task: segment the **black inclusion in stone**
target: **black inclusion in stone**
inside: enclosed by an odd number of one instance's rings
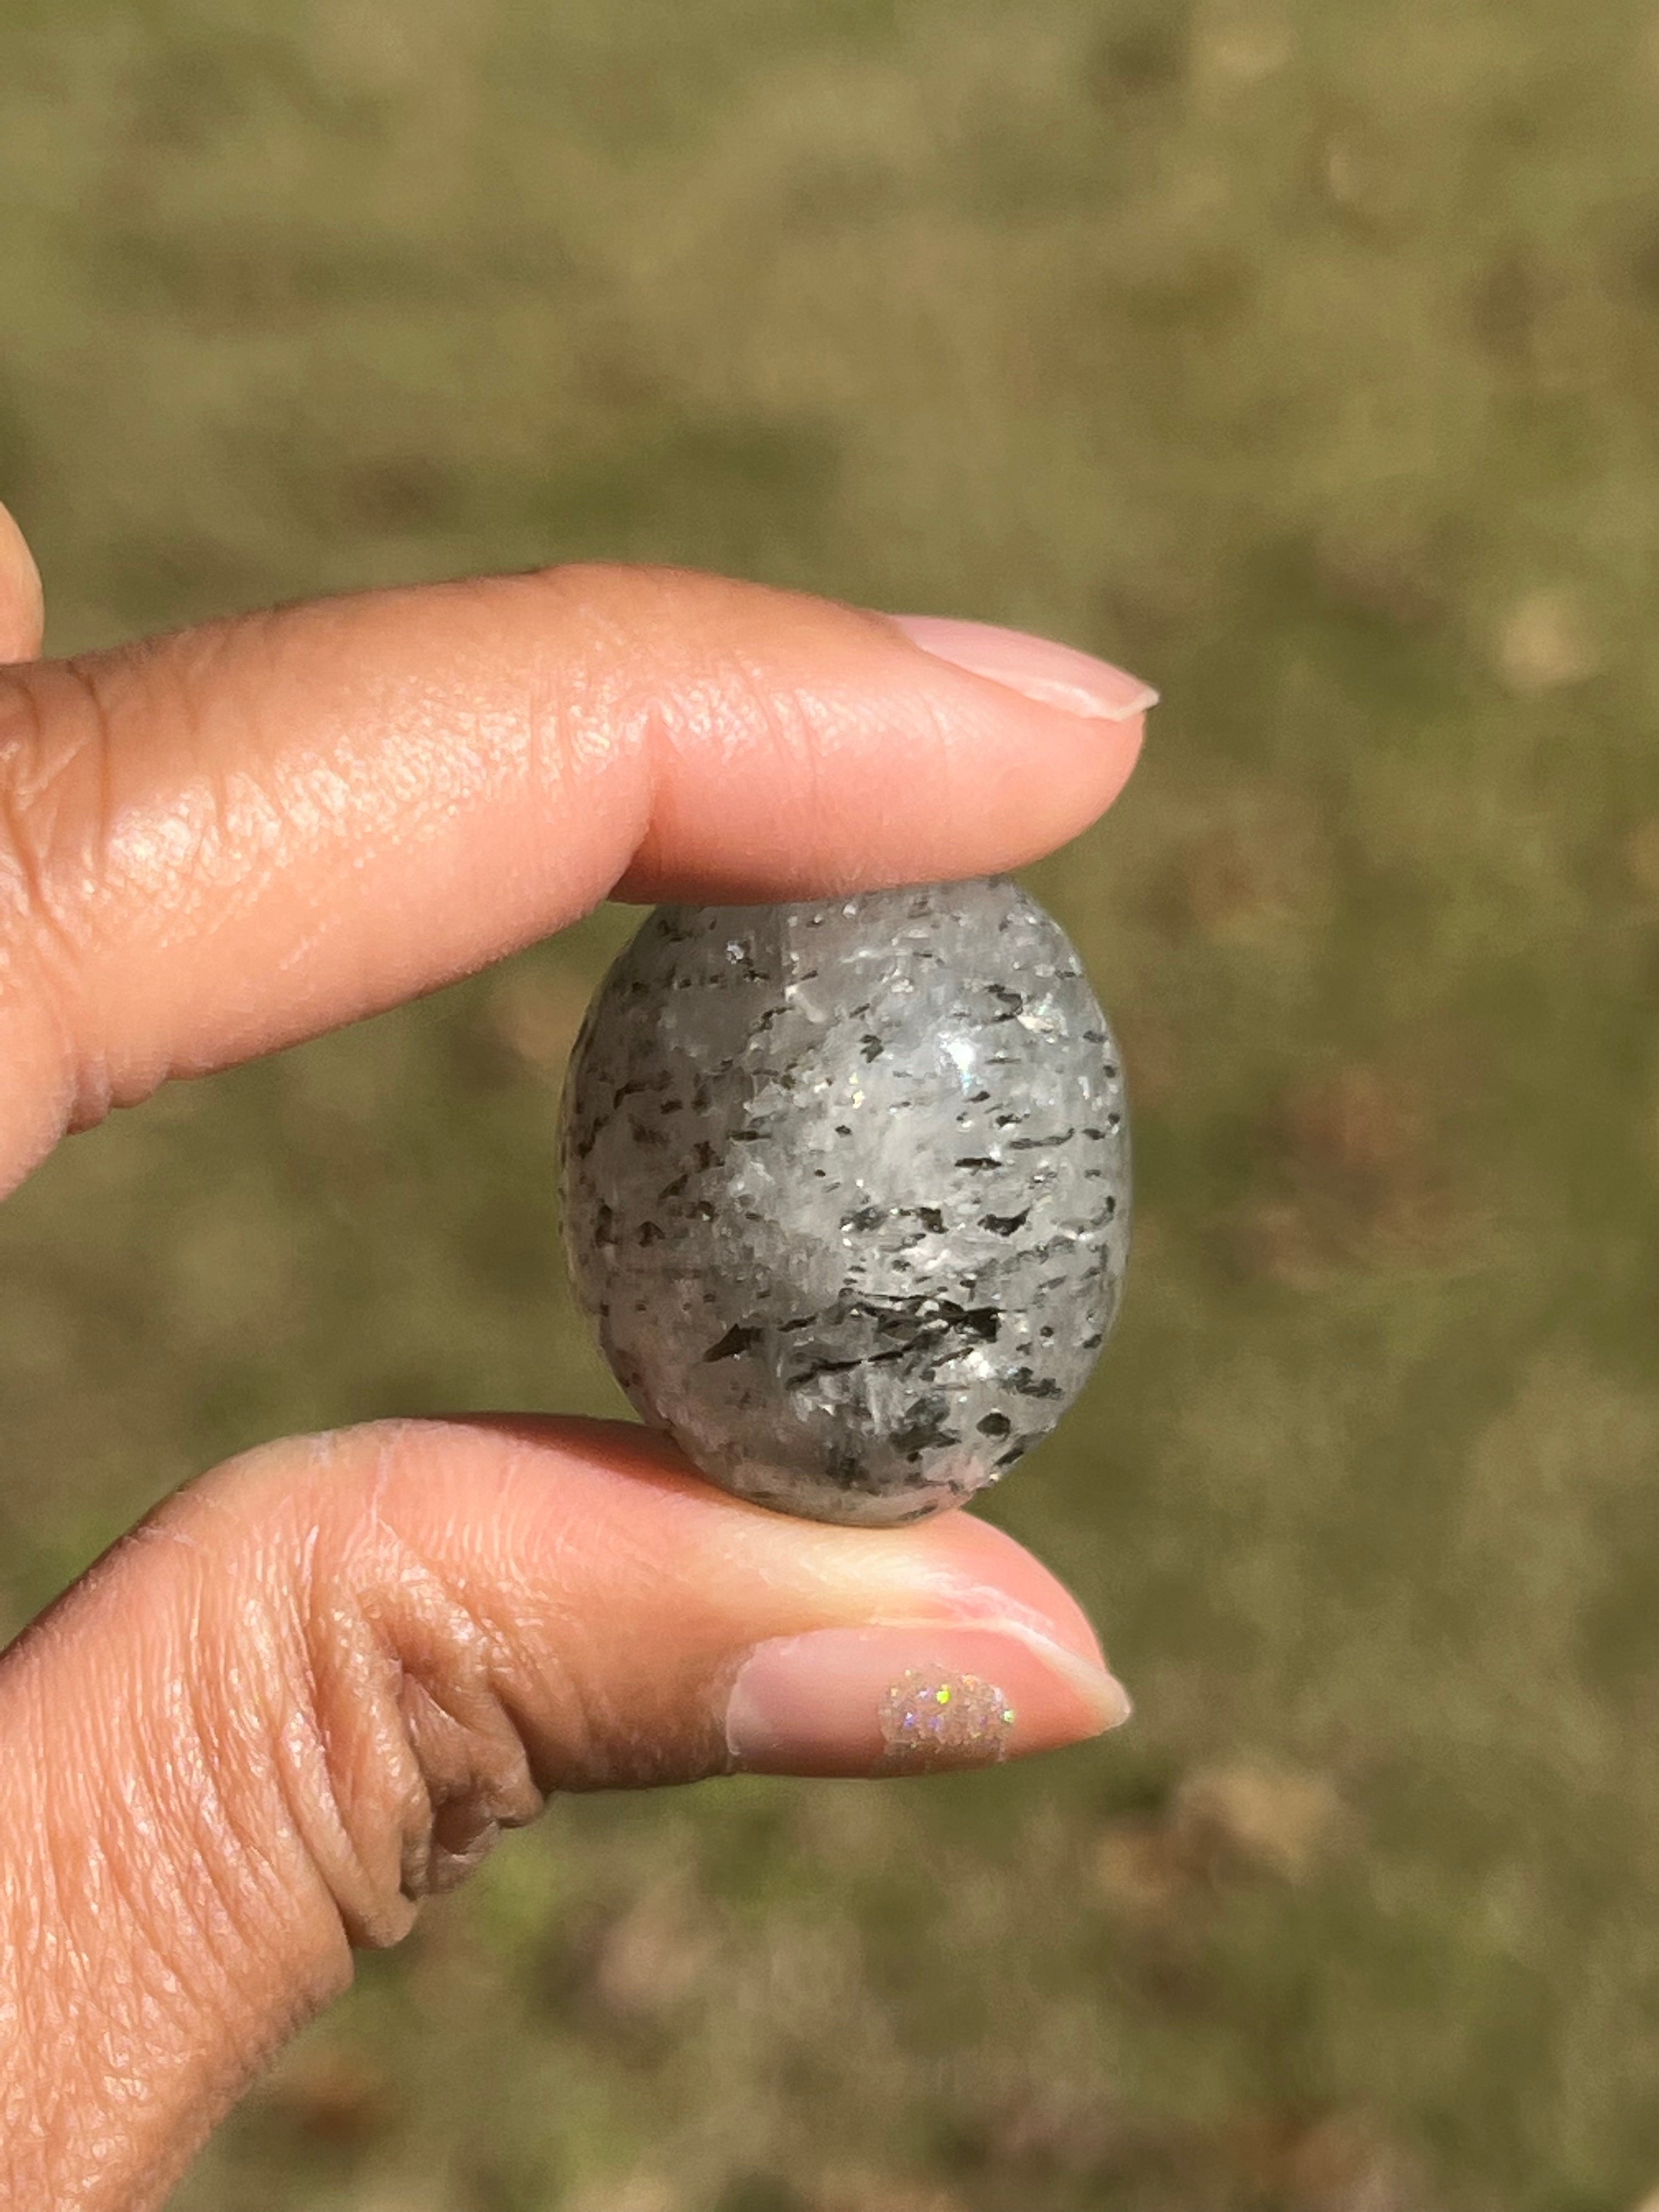
[[[764,1330],[735,1324],[702,1355],[704,1363],[708,1364],[734,1358],[747,1352],[763,1340]]]

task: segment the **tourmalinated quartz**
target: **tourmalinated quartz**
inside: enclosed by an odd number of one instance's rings
[[[574,1052],[566,1097],[563,1158],[566,1238],[574,1279],[614,1372],[636,1407],[715,1483],[798,1516],[872,1525],[902,1523],[964,1499],[996,1480],[1051,1427],[1085,1382],[1115,1315],[1127,1246],[1130,1167],[1118,1051],[1073,948],[1053,919],[1011,879],[992,879],[786,906],[658,908],[616,963],[592,1004]]]

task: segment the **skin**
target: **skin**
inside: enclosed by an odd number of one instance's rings
[[[156,2205],[216,2120],[282,2041],[347,1984],[352,1945],[395,1942],[428,1890],[450,1886],[552,1790],[667,1784],[728,1770],[725,1702],[738,1667],[756,1645],[817,1632],[1016,1617],[1074,1656],[1077,1681],[1037,1673],[1022,1692],[1025,1750],[1077,1739],[1105,1723],[1078,1684],[1099,1668],[1093,1632],[1057,1582],[1007,1537],[963,1515],[891,1533],[798,1523],[712,1492],[654,1439],[614,1424],[506,1419],[391,1424],[270,1444],[185,1487],[105,1557],[0,1659],[0,2199],[16,2210]],[[21,534],[0,513],[0,1192],[19,1182],[63,1137],[178,1079],[228,1066],[434,989],[561,927],[611,893],[636,900],[798,896],[1018,866],[1078,833],[1112,800],[1133,765],[1141,726],[1069,714],[921,651],[879,616],[696,574],[593,567],[389,592],[267,612],[70,664],[40,661],[41,587]],[[782,1738],[765,1764],[830,1771]]]

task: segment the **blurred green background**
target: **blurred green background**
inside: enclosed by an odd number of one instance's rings
[[[1140,1704],[1121,1737],[1015,1771],[884,1788],[746,1784],[556,1806],[301,2041],[218,2140],[177,2201],[206,2212],[1632,2212],[1659,2184],[1659,1386],[1655,1358],[1659,1154],[1659,11],[1602,0],[7,0],[0,30],[0,482],[41,554],[60,651],[295,593],[599,554],[684,561],[886,605],[1023,623],[1110,653],[1164,687],[1143,769],[1118,811],[1033,879],[1077,937],[1126,1037],[1142,1195],[1126,1317],[1084,1407],[990,1509],[1076,1583]],[[0,1612],[14,1627],[168,1485],[270,1432],[404,1410],[613,1406],[556,1261],[553,1101],[582,1000],[629,918],[613,912],[457,991],[275,1061],[175,1092],[70,1145],[0,1215]]]

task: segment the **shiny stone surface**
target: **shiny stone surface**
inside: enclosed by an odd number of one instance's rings
[[[1054,1425],[1085,1382],[1115,1315],[1127,1246],[1130,1170],[1119,1054],[1073,947],[1051,916],[1008,878],[783,906],[658,908],[618,959],[589,1010],[568,1077],[563,1146],[566,1238],[575,1281],[614,1372],[636,1407],[716,1483],[770,1507],[825,1520],[889,1525],[959,1502],[996,1480]]]

